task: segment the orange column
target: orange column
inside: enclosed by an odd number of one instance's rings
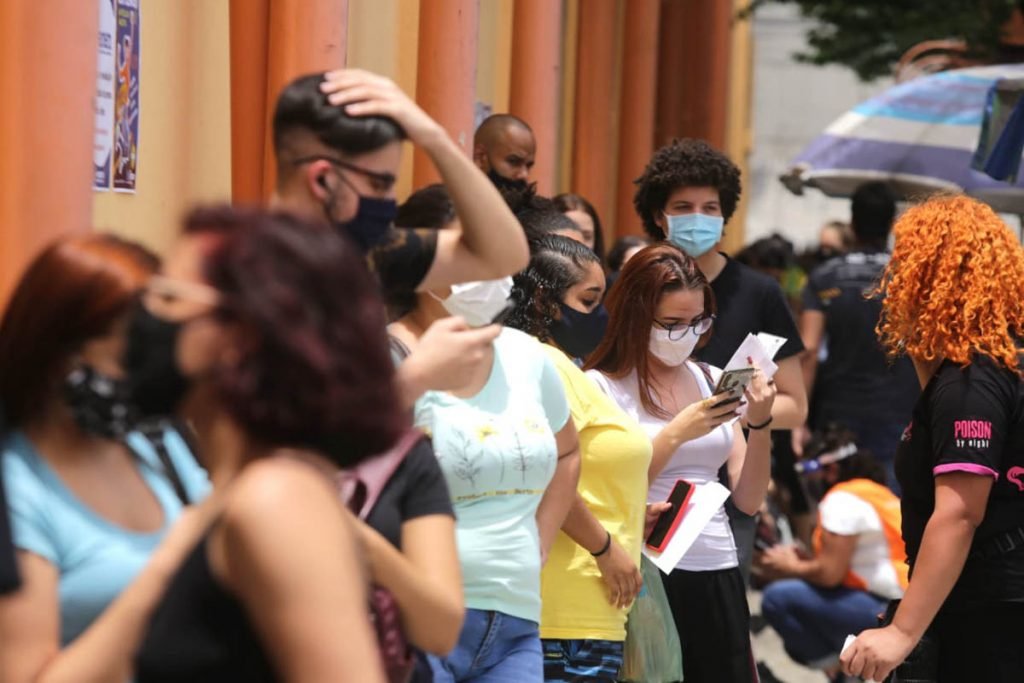
[[[526,121],[533,129],[537,142],[536,163],[532,175],[541,194],[550,194],[556,190],[559,92],[561,72],[562,3],[551,0],[515,0],[513,20],[512,69],[510,88],[510,112]]]
[[[231,127],[232,161],[232,197],[236,203],[262,203],[264,183],[264,145],[269,116],[267,110],[267,51],[268,45],[270,0],[230,0]]]
[[[420,12],[416,99],[426,112],[439,122],[469,156],[471,151],[474,126],[479,0],[421,0]],[[415,150],[413,187],[417,188],[439,181],[440,177],[429,158],[421,149]]]
[[[726,141],[731,39],[732,3],[720,2],[664,2],[660,26],[660,41],[656,143],[662,145],[674,137],[696,137],[704,139],[717,148],[723,149]]]
[[[98,3],[78,0],[49,0],[45,2],[0,1],[0,90],[3,94],[3,104],[0,108],[0,307],[5,301],[28,261],[48,242],[60,234],[88,230],[91,220],[91,179],[98,38]]]
[[[659,0],[631,0],[624,21],[622,84],[620,103],[619,145],[615,234],[606,236],[610,241],[621,235],[642,234],[642,225],[633,208],[634,181],[640,174],[653,152],[657,77]]]
[[[264,195],[268,197],[275,187],[276,173],[269,121],[280,89],[295,77],[312,72],[341,68],[345,66],[348,0],[270,0],[268,20],[269,24],[268,45],[266,61],[266,123],[263,182]]]
[[[572,175],[573,190],[592,202],[606,227],[614,214],[615,198],[615,126],[617,103],[611,95],[616,78],[616,38],[617,0],[587,0],[579,4],[579,19]]]

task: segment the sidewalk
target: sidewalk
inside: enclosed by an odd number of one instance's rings
[[[755,658],[759,661],[763,661],[777,678],[783,683],[827,683],[826,677],[820,672],[808,669],[792,661],[784,651],[781,639],[770,626],[766,626],[759,634],[753,637],[753,647]],[[761,592],[757,591],[748,591],[748,602],[752,616],[760,613]]]

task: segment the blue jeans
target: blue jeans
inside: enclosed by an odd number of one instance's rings
[[[436,683],[541,683],[543,679],[543,656],[537,623],[498,612],[468,609],[458,643],[453,651],[443,659],[432,655],[428,657]]]
[[[762,614],[783,639],[786,651],[794,660],[803,664],[822,664],[830,658],[838,657],[846,637],[878,625],[877,615],[884,611],[887,602],[867,592],[843,587],[827,589],[814,586],[800,579],[788,579],[772,583],[763,591]]]

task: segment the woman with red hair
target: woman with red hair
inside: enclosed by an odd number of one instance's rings
[[[714,293],[694,260],[675,245],[663,243],[643,249],[625,264],[605,303],[610,315],[606,334],[587,362],[588,373],[623,411],[638,421],[653,443],[653,455],[648,471],[650,486],[647,501],[652,504],[665,502],[677,481],[684,480],[698,485],[717,481],[719,470],[726,464],[733,501],[747,515],[758,511],[769,482],[770,426],[775,389],[758,370],[746,394],[749,444],[736,421],[738,404],[725,393],[712,396],[722,370],[694,362],[690,356],[710,337],[715,317]],[[687,682],[746,683],[755,680],[749,638],[749,612],[735,544],[724,506],[720,507],[673,570],[662,577],[679,636]]]
[[[908,210],[895,224],[895,248],[879,289],[885,296],[878,335],[891,354],[907,354],[913,361],[922,389],[896,458],[896,473],[903,490],[902,525],[911,572],[909,586],[901,603],[891,604],[884,627],[863,632],[841,657],[846,672],[881,681],[898,667],[895,680],[1018,682],[1024,670],[1024,447],[1024,387],[1019,345],[1024,334],[1024,252],[1014,235],[988,206],[964,196],[938,196]]]
[[[10,683],[58,680],[91,680],[92,667],[106,660],[106,654],[133,633],[142,633],[142,613],[158,599],[165,563],[172,564],[181,556],[190,523],[174,525],[189,502],[199,502],[209,490],[207,478],[176,431],[157,432],[152,440],[134,430],[120,359],[125,345],[128,313],[140,290],[157,268],[157,258],[140,246],[111,236],[95,234],[58,239],[41,253],[23,274],[0,321],[0,395],[10,430],[0,442],[0,454],[14,544],[22,582],[21,590],[0,599],[0,680]]]

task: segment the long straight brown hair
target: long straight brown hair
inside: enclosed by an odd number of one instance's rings
[[[126,314],[138,291],[158,266],[157,258],[141,246],[110,235],[93,234],[60,238],[47,247],[29,266],[21,278],[0,322],[0,396],[10,427],[22,427],[46,409],[60,372],[66,371],[69,359],[86,342],[109,333],[115,323]]]
[[[643,248],[627,262],[606,297],[605,304],[609,314],[608,326],[601,342],[587,360],[585,369],[595,369],[613,378],[621,378],[636,370],[642,407],[650,414],[665,419],[673,416],[655,401],[651,386],[649,344],[657,306],[664,293],[679,290],[702,290],[704,297],[704,315],[710,316],[715,313],[714,295],[709,283],[692,258],[675,246],[665,242]],[[698,342],[697,348],[704,346],[713,331],[709,329]]]

